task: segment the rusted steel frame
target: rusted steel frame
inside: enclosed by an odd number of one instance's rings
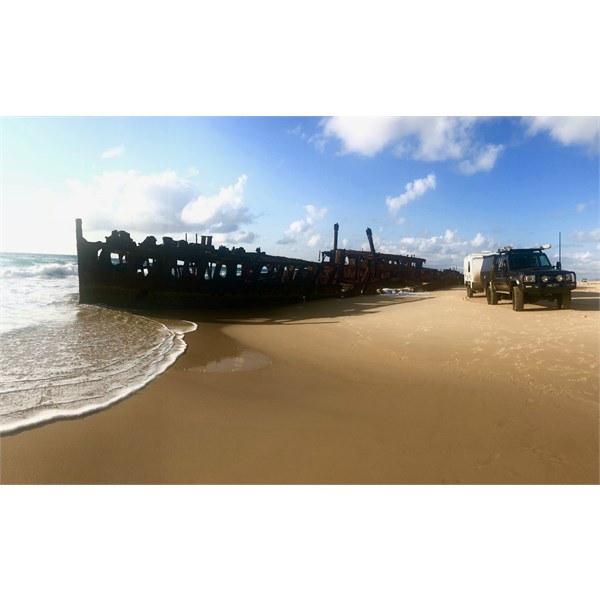
[[[338,249],[338,227],[336,223],[333,250],[321,252],[319,262],[268,255],[259,249],[255,252],[247,252],[242,248],[213,247],[211,236],[201,236],[201,243],[189,243],[185,240],[175,241],[168,237],[163,237],[163,244],[158,244],[152,235],[137,245],[126,231],[113,231],[104,242],[89,242],[83,238],[81,220],[77,219],[76,227],[81,302],[137,302],[136,298],[147,298],[149,302],[183,302],[186,296],[187,303],[225,296],[244,302],[251,299],[325,297],[343,294],[374,293],[381,284],[394,284],[419,283],[422,277],[439,284],[456,279],[456,274],[447,274],[422,268],[426,260],[412,256],[376,253],[372,241],[372,232],[367,230],[371,251]]]

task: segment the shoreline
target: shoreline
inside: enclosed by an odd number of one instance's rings
[[[108,408],[78,418],[64,419],[0,436],[0,484],[14,483],[297,484],[598,483],[598,335],[600,286],[590,282],[575,289],[572,311],[551,310],[549,304],[527,305],[522,313],[515,313],[507,302],[491,308],[482,296],[467,300],[461,287],[405,297],[372,296],[321,300],[283,307],[230,312],[166,314],[162,317],[197,322],[197,330],[185,334],[186,351],[165,371],[140,390]]]
[[[3,437],[14,435],[41,427],[58,421],[79,419],[104,410],[125,400],[137,393],[170,368],[185,351],[187,347],[184,340],[186,334],[196,329],[196,324],[190,321],[156,316],[150,314],[134,313],[139,317],[155,322],[172,334],[173,343],[171,348],[157,370],[141,379],[137,383],[121,389],[119,393],[110,398],[105,398],[101,402],[91,403],[83,406],[77,410],[69,409],[68,405],[60,405],[56,408],[48,409],[53,415],[48,416],[38,413],[28,419],[21,420],[12,425],[0,425],[0,444]]]

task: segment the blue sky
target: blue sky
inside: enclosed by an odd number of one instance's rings
[[[600,118],[596,118],[330,117],[213,117],[132,118],[40,117],[1,119],[2,164],[2,250],[74,254],[74,218],[84,218],[84,233],[89,240],[103,239],[113,229],[126,229],[139,242],[147,235],[213,235],[218,243],[317,260],[319,251],[331,248],[334,222],[340,223],[340,242],[347,248],[367,248],[365,229],[371,226],[378,251],[414,254],[427,260],[427,267],[462,267],[462,258],[471,251],[492,250],[502,245],[524,246],[552,242],[551,259],[557,260],[559,231],[562,235],[562,265],[578,272],[580,277],[599,277],[600,236],[599,201],[599,154]]]

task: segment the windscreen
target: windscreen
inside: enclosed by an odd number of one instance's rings
[[[539,252],[525,252],[521,253],[511,253],[509,260],[511,269],[516,270],[530,268],[551,267],[551,264],[546,254]]]

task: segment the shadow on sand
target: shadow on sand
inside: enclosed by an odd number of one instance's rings
[[[598,292],[582,291],[575,290],[572,294],[572,301],[571,310],[579,312],[596,312],[600,310],[600,295]],[[528,310],[535,311],[557,309],[556,302],[552,302],[543,300],[535,304],[536,308],[531,308]]]
[[[309,302],[282,306],[229,308],[198,311],[177,311],[144,313],[160,319],[164,318],[179,319],[193,321],[197,323],[225,325],[230,324],[241,324],[245,323],[271,325],[282,324],[301,324],[305,322],[318,320],[324,323],[336,323],[339,317],[373,313],[377,313],[389,306],[431,299],[431,295],[427,293],[422,294],[391,296],[384,295],[362,296],[355,296],[347,298],[313,300]]]

